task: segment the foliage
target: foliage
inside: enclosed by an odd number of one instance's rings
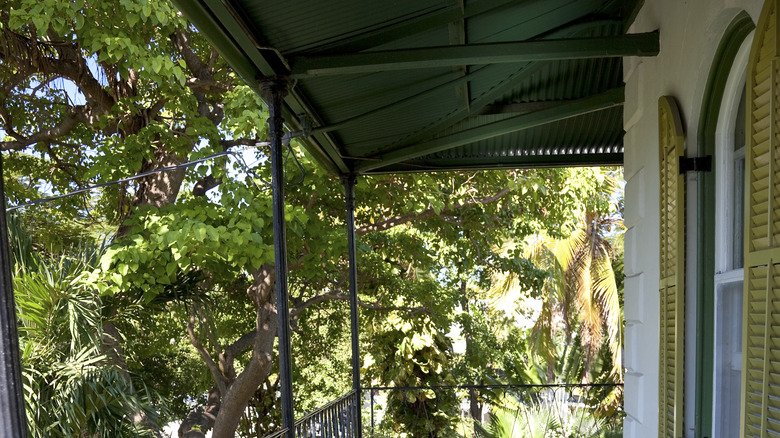
[[[527,257],[538,266],[547,270],[547,277],[537,291],[530,290],[519,283],[511,272],[498,272],[489,294],[492,298],[493,311],[510,308],[523,300],[531,298],[541,299],[542,303],[531,336],[532,348],[542,362],[548,365],[547,379],[551,381],[554,375],[566,382],[581,381],[587,383],[599,374],[601,369],[607,369],[606,378],[610,381],[622,381],[622,307],[621,294],[612,262],[617,257],[611,242],[621,243],[622,220],[610,198],[617,184],[614,178],[608,177],[604,179],[605,190],[599,196],[584,203],[579,222],[567,237],[555,238],[543,234],[515,245],[514,250],[522,248]],[[609,358],[609,363],[604,363],[603,358]],[[604,345],[609,351],[602,351]]]
[[[476,425],[477,436],[484,438],[600,438],[613,436],[615,432],[613,428],[598,417],[593,415],[593,411],[588,406],[570,402],[570,398],[556,396],[557,392],[543,392],[529,401],[507,397],[502,405],[491,407],[490,423],[484,426]]]
[[[450,391],[437,391],[429,387],[455,383],[453,377],[447,373],[451,348],[447,339],[432,324],[430,318],[425,315],[402,315],[393,312],[385,321],[382,327],[377,327],[371,335],[373,342],[369,357],[364,366],[377,376],[382,385],[404,388],[413,387],[427,387],[427,389],[400,389],[389,393],[385,421],[390,423],[394,436],[405,437],[440,437],[449,436],[446,432],[458,409],[456,400]]]
[[[243,273],[273,261],[273,247],[260,236],[269,235],[271,220],[267,216],[270,209],[267,198],[252,199],[251,207],[240,208],[231,204],[218,206],[201,197],[184,200],[178,204],[156,209],[144,209],[133,216],[125,225],[131,227],[128,236],[109,248],[101,261],[101,273],[107,276],[108,287],[103,293],[114,293],[130,288],[141,291],[145,300],[150,301],[186,276],[203,272],[209,272],[215,281],[222,283],[232,281]]]
[[[141,385],[140,392],[132,389],[131,382],[124,377],[125,370],[113,363],[102,350],[101,338],[110,335],[101,331],[105,321],[102,304],[85,282],[85,273],[98,255],[99,247],[85,247],[80,250],[60,254],[59,260],[29,256],[15,260],[14,286],[19,318],[20,347],[22,351],[23,375],[29,430],[33,437],[69,437],[85,435],[112,436],[151,436],[151,432],[136,415],[141,412],[152,416],[158,399]],[[17,227],[12,227],[13,241],[17,245],[25,241],[24,231]]]
[[[85,264],[71,293],[85,303],[81,309],[94,334],[104,333],[109,325],[125,336],[111,340],[99,335],[77,341],[90,352],[81,358],[101,370],[111,365],[121,378],[122,396],[138,414],[148,412],[142,382],[162,393],[171,414],[184,421],[181,434],[214,428],[229,436],[240,426],[243,433],[262,433],[278,425],[274,339],[276,335],[273,254],[267,149],[253,146],[265,139],[265,104],[239,80],[212,48],[166,1],[135,0],[110,2],[10,0],[0,13],[0,115],[8,197],[12,205],[134,175],[145,176],[94,192],[20,210],[23,222],[36,226],[29,250],[56,259],[75,244],[111,236],[111,244],[97,262]],[[539,232],[562,238],[575,228],[580,202],[602,192],[603,171],[584,168],[390,175],[361,178],[356,187],[357,209],[361,351],[366,353],[364,383],[420,385],[488,379],[491,370],[531,380],[535,370],[509,366],[527,362],[527,344],[519,331],[506,329],[497,337],[513,346],[505,352],[489,339],[503,322],[490,321],[475,292],[489,289],[495,272],[512,272],[523,288],[538,290],[546,276],[521,250],[502,252],[494,248]],[[318,168],[293,144],[286,158],[289,280],[297,415],[351,387],[348,340],[347,273],[343,192],[339,180]],[[435,394],[417,392],[396,401],[396,424],[427,433],[444,431],[453,414],[452,402]],[[471,356],[456,367],[446,334],[456,322],[473,334]],[[194,167],[152,174],[143,173],[238,147],[252,146],[242,153],[252,169],[233,158],[212,159]],[[37,373],[68,357],[28,361]],[[60,330],[56,317],[41,325],[41,330]],[[461,316],[457,306],[470,305],[470,313]],[[419,422],[415,409],[429,415]],[[247,405],[256,418],[245,418]]]

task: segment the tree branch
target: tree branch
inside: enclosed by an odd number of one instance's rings
[[[423,220],[439,215],[446,215],[465,208],[476,205],[486,205],[495,202],[508,194],[512,191],[512,187],[506,187],[491,197],[473,199],[466,201],[461,204],[456,204],[451,207],[446,207],[437,213],[435,209],[429,208],[420,213],[409,213],[392,217],[380,222],[360,227],[356,230],[356,235],[364,235],[371,232],[382,231],[407,223]]]
[[[46,77],[56,76],[65,78],[74,82],[84,94],[85,98],[92,108],[100,114],[107,112],[114,105],[114,99],[92,75],[86,61],[80,54],[76,44],[69,42],[44,42],[31,39],[7,29],[0,29],[0,60],[13,66],[27,71],[34,71],[42,74]],[[54,57],[55,52],[61,54],[62,58]],[[52,50],[56,47],[57,51]]]
[[[192,192],[193,196],[204,196],[210,190],[218,186],[222,183],[222,178],[217,179],[211,174],[210,174],[196,182]],[[247,138],[237,138],[239,139],[222,140],[220,141],[223,151],[226,151],[232,147],[239,146],[250,146],[255,145],[258,141],[257,139]]]
[[[65,135],[77,125],[87,121],[90,111],[85,105],[69,107],[67,114],[58,124],[25,137],[7,129],[11,126],[11,122],[4,110],[0,115],[2,117],[4,128],[9,135],[13,136],[16,140],[0,142],[0,150],[22,150],[33,144],[40,142],[49,142]]]
[[[275,268],[270,265],[265,265],[253,273],[254,280],[247,293],[256,305],[256,335],[253,340],[253,348],[251,358],[244,369],[230,386],[229,390],[222,398],[222,403],[213,432],[213,436],[218,437],[234,436],[237,427],[242,414],[246,408],[248,400],[254,395],[257,388],[269,375],[273,362],[272,356],[274,339],[277,332],[277,315],[275,303],[273,302],[275,277]]]
[[[337,294],[323,294],[312,297],[296,305],[290,312],[291,318],[296,318],[304,310],[311,306],[324,301],[331,300],[347,301],[350,299],[349,295],[343,294]],[[431,313],[429,310],[422,307],[408,308],[410,307],[387,307],[376,304],[371,304],[358,300],[358,304],[361,308],[383,311],[390,311],[399,310],[406,311],[410,313],[422,313],[430,315]]]
[[[200,81],[213,81],[213,76],[211,67],[200,59],[192,48],[189,39],[189,33],[178,29],[170,36],[171,41],[176,49],[182,56],[182,58],[189,69]]]
[[[224,139],[219,142],[224,151],[232,147],[241,146],[254,146],[261,140],[254,138],[239,138],[235,139]]]
[[[215,381],[215,383],[221,396],[224,396],[227,392],[226,384],[223,376],[220,372],[217,365],[207,350],[202,345],[194,330],[194,324],[197,319],[194,308],[191,308],[189,318],[187,324],[187,331],[192,345],[199,353],[207,365]]]
[[[210,174],[198,181],[194,186],[192,190],[193,196],[205,196],[208,191],[216,187],[221,184],[222,180],[221,177],[219,180]]]
[[[243,335],[237,340],[225,348],[225,355],[233,358],[252,347],[257,336],[257,330],[253,330]]]

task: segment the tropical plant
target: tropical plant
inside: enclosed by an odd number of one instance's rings
[[[621,358],[622,340],[622,311],[612,261],[615,255],[610,242],[605,236],[604,232],[612,232],[616,226],[622,228],[622,217],[591,211],[585,211],[579,225],[568,238],[556,240],[551,248],[555,256],[557,269],[554,271],[561,274],[554,281],[563,280],[563,284],[556,287],[566,296],[565,301],[576,303],[574,308],[578,317],[580,342],[584,350],[584,368],[589,371],[603,343],[607,343],[612,357],[611,372],[618,377],[622,376],[622,362]],[[573,332],[572,324],[565,324],[565,334],[568,340]],[[545,304],[553,307],[555,302],[551,300]],[[588,379],[587,373],[583,378]]]
[[[488,438],[602,438],[612,431],[603,420],[594,415],[592,409],[569,401],[568,393],[559,388],[557,392],[547,388],[527,401],[509,396],[504,398],[502,405],[496,406],[491,406],[490,421],[487,425],[475,425],[475,431],[478,437]]]
[[[543,301],[530,336],[532,349],[548,367],[547,380],[554,380],[556,363],[566,358],[567,364],[558,364],[559,371],[568,371],[568,377],[588,384],[604,365],[616,381],[622,381],[622,312],[620,294],[612,262],[617,257],[612,242],[620,243],[622,236],[622,219],[614,203],[603,202],[584,202],[578,223],[567,235],[558,237],[543,233],[520,243],[510,243],[502,252],[523,250],[526,257],[548,274],[539,289],[529,291],[513,272],[499,271],[494,274],[492,286],[488,293],[491,298],[493,311],[517,308],[519,302],[531,298]],[[615,178],[605,177],[604,182],[606,189],[600,193],[608,193],[618,186]],[[610,359],[608,364],[600,363],[599,357]],[[605,345],[609,352],[600,354]]]
[[[32,437],[116,436],[120,437],[153,436],[153,431],[144,424],[144,419],[153,415],[161,406],[151,407],[155,397],[143,386],[135,388],[123,369],[115,364],[102,348],[105,339],[109,334],[102,332],[105,323],[104,306],[85,280],[92,269],[101,251],[100,246],[86,244],[81,247],[59,254],[57,260],[23,251],[31,245],[30,237],[19,226],[18,221],[11,220],[11,240],[14,250],[14,287],[20,324],[19,331],[28,425]]]
[[[456,421],[457,402],[452,391],[436,391],[433,387],[456,383],[448,371],[451,354],[449,340],[433,324],[428,314],[405,314],[393,312],[382,325],[372,330],[371,337],[374,341],[366,365],[383,385],[402,388],[391,392],[388,397],[383,426],[399,437],[414,437],[442,438],[452,435],[451,425]]]

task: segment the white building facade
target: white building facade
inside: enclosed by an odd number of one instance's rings
[[[757,0],[647,0],[633,22],[630,33],[659,30],[661,48],[658,57],[624,59],[626,99],[624,108],[626,201],[625,274],[625,408],[624,437],[705,437],[770,436],[778,429],[774,398],[780,396],[780,388],[774,387],[772,319],[775,289],[773,267],[775,199],[775,161],[779,158],[774,118],[777,92],[775,0]],[[757,286],[744,288],[745,281],[767,288],[756,305]]]

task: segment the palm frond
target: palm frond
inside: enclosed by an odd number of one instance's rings
[[[612,373],[622,377],[622,343],[623,339],[622,326],[622,319],[617,284],[616,284],[614,272],[608,258],[603,257],[597,265],[595,270],[594,293],[604,318],[607,331],[607,338],[613,361],[612,366]]]

